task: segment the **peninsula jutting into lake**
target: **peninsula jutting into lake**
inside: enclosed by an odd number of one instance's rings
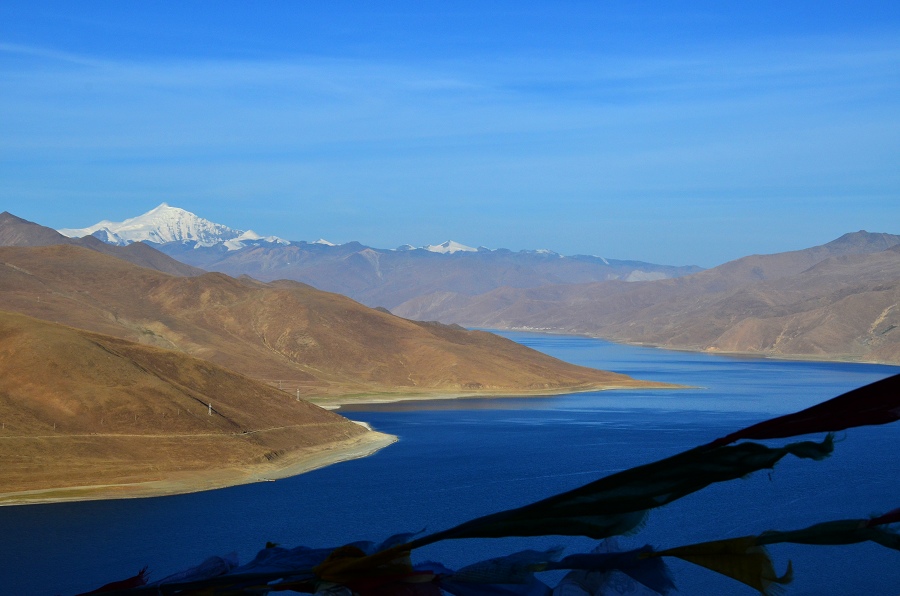
[[[325,405],[358,401],[470,395],[542,395],[616,388],[666,388],[666,384],[569,364],[489,333],[434,323],[410,321],[295,282],[264,282],[186,269],[148,246],[107,247],[103,243],[74,241],[5,213],[0,222],[0,252],[0,330],[4,338],[0,389],[7,398],[0,403],[0,452],[9,463],[0,473],[0,504],[174,494],[280,477],[375,451],[395,440],[312,405],[310,398]]]

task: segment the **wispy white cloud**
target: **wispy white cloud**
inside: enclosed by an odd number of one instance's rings
[[[100,60],[82,55],[57,50],[48,48],[1,42],[0,40],[0,55],[7,54],[7,58],[12,56],[34,58],[42,61],[57,62],[88,66],[97,66],[103,63]]]
[[[38,101],[49,114],[77,107],[87,121],[102,129],[104,115],[135,113],[144,117],[170,115],[174,124],[184,112],[200,121],[235,115],[255,121],[282,118],[287,124],[298,121],[347,120],[362,137],[380,120],[389,120],[395,135],[415,134],[416,129],[452,135],[495,131],[585,128],[625,116],[655,118],[662,114],[689,114],[692,106],[702,109],[738,109],[749,104],[823,104],[843,98],[854,98],[894,88],[900,53],[897,48],[836,53],[831,50],[762,54],[649,59],[591,57],[539,60],[512,58],[487,66],[447,63],[430,66],[309,58],[286,61],[214,61],[108,62],[14,45],[14,52],[46,58],[51,64],[22,69],[20,65],[2,65],[0,76],[14,79],[16,87],[3,101],[10,110]],[[89,68],[65,69],[56,60]]]
[[[717,52],[635,57],[605,54],[503,55],[486,62],[412,59],[401,61],[302,56],[268,60],[113,60],[0,43],[0,110],[5,116],[0,122],[0,191],[27,196],[42,192],[75,193],[89,187],[106,196],[217,197],[239,201],[251,196],[319,198],[318,216],[327,220],[329,203],[363,214],[401,200],[410,203],[408,219],[431,217],[413,202],[475,207],[494,201],[523,210],[556,209],[584,213],[588,205],[634,202],[644,207],[686,197],[724,197],[718,217],[734,216],[727,197],[793,197],[832,192],[880,201],[888,190],[900,188],[900,173],[890,164],[900,152],[900,45],[891,39],[808,39],[786,46],[720,48]],[[441,223],[467,217],[447,212]],[[353,232],[330,234],[337,239],[353,239]],[[540,244],[566,249],[545,237]],[[600,219],[602,210],[595,206],[589,212]],[[361,214],[360,229],[371,222]]]

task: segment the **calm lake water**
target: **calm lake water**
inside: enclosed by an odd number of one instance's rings
[[[798,410],[899,371],[900,367],[724,357],[624,346],[587,338],[506,333],[516,341],[571,362],[696,387],[677,391],[609,391],[548,398],[471,399],[344,407],[343,414],[401,438],[399,442],[369,458],[343,463],[290,479],[173,497],[0,508],[0,592],[7,594],[74,594],[132,574],[147,564],[156,579],[198,563],[210,555],[236,552],[244,563],[270,540],[285,546],[335,546],[355,540],[379,540],[395,532],[444,529],[471,518],[520,505],[590,482],[609,473],[666,457],[765,418]],[[900,507],[900,423],[853,430],[841,434],[833,456],[820,463],[786,457],[771,474],[759,473],[738,481],[713,486],[651,513],[649,524],[637,535],[618,539],[624,549],[649,543],[660,548],[756,533],[769,529],[795,529],[826,520],[862,517]],[[792,559],[796,578],[787,595],[900,594],[900,553],[866,543],[853,546],[777,546],[770,548],[780,573]],[[440,543],[413,553],[414,560],[435,559],[454,567],[521,549],[565,545],[567,553],[583,552],[596,544],[586,539],[552,537],[535,539],[474,540]],[[669,561],[680,594],[756,594],[753,590],[689,564]]]

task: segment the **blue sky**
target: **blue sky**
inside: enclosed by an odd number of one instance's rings
[[[358,240],[372,246],[423,245],[450,239],[474,246],[553,249],[559,252],[710,266],[748,254],[790,250],[820,244],[852,230],[900,233],[900,14],[897,2],[722,2],[170,2],[6,2],[0,5],[0,209],[51,227],[83,227],[103,219],[123,220],[166,202],[227,225],[292,239]]]

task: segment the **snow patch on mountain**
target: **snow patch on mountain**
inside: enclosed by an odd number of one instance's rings
[[[105,243],[122,246],[128,244],[128,242],[121,238],[106,227],[103,227],[89,234]],[[72,235],[65,233],[73,230],[59,230],[64,235],[72,237]],[[77,237],[80,235],[74,235]]]
[[[424,247],[424,250],[437,253],[446,254],[452,254],[458,252],[477,252],[478,249],[461,244],[454,241],[448,240],[448,241],[435,245],[429,245]]]
[[[391,250],[395,252],[401,252],[421,250],[442,254],[452,254],[456,252],[471,252],[488,251],[492,250],[484,247],[475,248],[467,246],[457,242],[449,240],[440,244],[430,245],[419,247],[414,246],[410,244],[404,244],[396,248]]]
[[[260,246],[262,243],[287,245],[291,243],[275,236],[268,236],[264,237],[250,230],[244,232],[239,236],[231,240],[224,241],[222,244],[230,251],[239,250],[248,246]],[[206,245],[198,243],[194,248],[198,248]]]
[[[556,252],[549,249],[537,249],[533,250],[523,250],[519,252],[529,254],[542,255],[551,257],[564,258],[564,256]]]

